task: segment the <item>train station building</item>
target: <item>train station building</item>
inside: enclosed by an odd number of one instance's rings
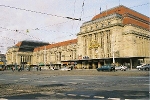
[[[17,44],[13,47],[9,48],[6,54],[7,64],[12,64],[16,63],[18,65],[26,62],[26,64],[35,65],[53,66],[57,67],[66,66],[74,66],[79,69],[83,68],[90,69],[96,69],[102,65],[109,64],[113,63],[118,66],[121,65],[127,65],[130,69],[135,68],[138,64],[143,63],[150,63],[150,27],[149,28],[150,22],[150,18],[131,9],[121,5],[116,7],[106,10],[95,16],[88,22],[84,22],[80,28],[80,32],[77,35],[77,39],[68,40],[60,42],[53,44],[35,42],[31,45],[32,43],[24,44],[25,40],[21,45]],[[24,62],[25,58],[27,60]]]

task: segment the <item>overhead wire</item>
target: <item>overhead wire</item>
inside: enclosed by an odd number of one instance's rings
[[[22,8],[15,7],[4,5],[0,5],[2,7],[10,8],[13,9],[25,11],[35,13],[46,15],[56,17],[69,19],[73,20],[77,20],[81,21],[81,18],[77,18],[67,17],[56,15],[42,12],[38,11],[31,10]]]
[[[150,3],[147,3],[143,4],[130,7],[128,8],[132,8],[141,6],[150,4]]]
[[[6,28],[0,26],[0,28],[5,30],[10,31],[16,32],[20,34],[26,35],[32,38],[34,38],[40,40],[41,40],[41,39],[30,35],[26,33],[21,32],[21,30],[16,30],[18,29],[14,30]]]
[[[53,15],[53,14],[43,13],[43,12],[33,11],[33,10],[23,9],[23,8],[17,8],[17,7],[7,6],[7,5],[0,5],[0,6],[2,6],[2,7],[13,8],[13,9],[17,9],[18,10],[28,11],[28,12],[39,13],[39,14],[50,15],[50,16],[61,17],[61,18],[67,18],[67,19],[71,19],[71,20],[78,20],[81,21],[81,18],[78,19],[78,18],[72,18],[72,17],[63,17],[63,16]],[[31,30],[42,30],[40,28],[31,29]],[[26,29],[26,32],[29,33],[30,30],[29,29]],[[16,30],[17,33],[19,30]],[[66,23],[66,22],[63,22],[63,23]],[[55,31],[53,31],[54,33]],[[67,22],[68,22],[68,21]],[[52,31],[52,30],[51,31]],[[63,33],[64,33],[64,32]],[[31,37],[31,36],[30,37]]]
[[[59,16],[46,13],[34,11],[20,8],[13,7],[4,5],[0,5],[1,6],[10,8],[22,10],[36,13],[48,15],[59,17],[61,17],[70,19],[74,19],[76,18],[67,17]],[[82,18],[83,13],[84,15],[84,10],[85,0],[83,0],[82,7],[81,16],[79,17]],[[150,3],[145,3],[147,4],[143,4],[131,7],[129,8],[137,7],[149,4]],[[75,12],[75,6],[76,0],[74,2],[74,14]],[[11,31],[15,31],[20,33],[22,33],[18,31],[20,30],[9,30]],[[34,28],[36,29],[32,29],[34,30],[38,30],[40,28]],[[33,36],[23,33],[24,34],[29,36],[31,37]],[[84,21],[82,20],[80,18],[80,22],[81,21]],[[40,39],[38,38],[38,40],[42,40]],[[8,30],[10,29],[5,29],[7,30]],[[75,19],[78,20],[79,20],[79,19]],[[45,26],[48,27],[50,26]],[[51,29],[50,31],[52,31]],[[54,32],[56,32],[55,30]],[[36,38],[35,36],[34,38]],[[74,17],[74,16],[73,15],[73,17]],[[62,21],[62,23],[63,23],[63,22]],[[65,23],[65,22],[64,21],[64,23]],[[59,24],[59,23],[58,22],[58,24]],[[54,23],[54,25],[55,25],[55,24]],[[56,23],[56,25],[57,25],[57,24]],[[52,26],[53,26],[53,25],[52,24]],[[3,27],[0,27],[1,28]],[[6,28],[3,28],[4,29]],[[28,31],[29,31],[29,30],[28,29]]]

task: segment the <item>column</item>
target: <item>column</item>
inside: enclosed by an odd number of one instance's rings
[[[130,66],[131,68],[129,69],[132,69],[132,59],[130,59]]]

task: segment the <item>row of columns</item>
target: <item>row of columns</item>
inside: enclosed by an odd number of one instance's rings
[[[28,63],[31,63],[32,59],[31,56],[20,56],[20,63],[26,63],[24,62]]]
[[[110,30],[106,30],[108,31],[102,31],[100,32],[87,35],[85,35],[81,38],[83,38],[83,46],[84,50],[83,55],[88,56],[91,58],[96,58],[95,55],[96,55],[95,50],[95,48],[89,49],[89,46],[92,41],[97,41],[95,42],[99,43],[99,47],[97,49],[98,54],[98,58],[109,57],[110,57],[112,52],[111,48],[112,49],[111,47],[113,43],[111,43],[116,41],[112,41],[111,38],[111,34]]]

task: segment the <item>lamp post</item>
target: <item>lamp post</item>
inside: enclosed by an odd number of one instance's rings
[[[114,49],[114,45],[113,47],[113,63],[115,64],[115,54],[114,53],[115,53]]]
[[[46,45],[44,48],[44,65],[46,68]]]

